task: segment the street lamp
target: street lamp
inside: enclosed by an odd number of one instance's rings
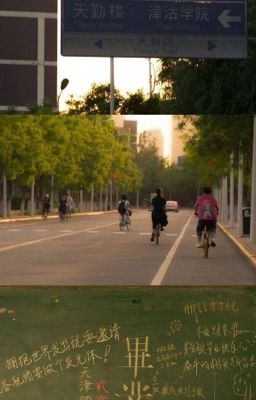
[[[59,105],[60,97],[62,93],[63,90],[68,86],[69,82],[70,81],[66,78],[64,78],[61,82],[60,88],[60,92],[58,96],[57,101],[58,111],[59,109]]]

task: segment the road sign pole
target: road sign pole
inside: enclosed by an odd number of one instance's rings
[[[114,114],[115,105],[114,90],[114,57],[110,57],[110,115]]]

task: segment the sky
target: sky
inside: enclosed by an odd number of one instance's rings
[[[69,84],[60,96],[60,110],[63,111],[66,107],[65,102],[72,94],[77,98],[87,92],[90,88],[92,83],[110,83],[110,58],[88,57],[65,57],[61,55],[60,48],[60,20],[58,26],[58,96],[60,93],[60,83],[65,78],[69,79]],[[157,60],[145,58],[114,58],[114,82],[115,88],[119,90],[124,95],[128,92],[135,92],[139,89],[143,89],[145,93],[149,93],[149,70],[150,72],[149,61],[151,66],[152,81],[157,72]],[[60,0],[58,0],[58,4],[59,10],[58,14],[60,17]]]
[[[60,110],[64,110],[66,108],[65,101],[72,94],[77,98],[87,92],[93,83],[110,83],[110,58],[86,57],[62,57],[59,52],[58,61],[58,89],[59,91],[61,81],[66,78],[70,81],[66,89],[61,93],[60,100]],[[120,90],[120,92],[124,95],[128,92],[135,92],[139,89],[143,89],[145,94],[149,92],[149,60],[144,58],[140,59],[134,58],[114,58],[114,82],[115,88]],[[150,62],[156,62],[154,60]]]

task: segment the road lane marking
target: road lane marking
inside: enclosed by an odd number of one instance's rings
[[[175,241],[164,260],[160,266],[157,273],[151,282],[150,285],[160,285],[166,274],[179,245],[184,236],[186,231],[193,216],[192,214],[189,219],[188,219],[181,232]]]
[[[175,237],[179,234],[175,233],[166,233],[166,236],[173,236]]]
[[[23,230],[20,229],[8,229],[8,232],[19,232]]]
[[[143,235],[147,235],[148,236],[152,234],[152,232],[141,232],[138,234]]]
[[[89,233],[96,234],[100,232],[98,231],[91,230],[89,231],[88,229],[87,233]]]
[[[36,229],[32,231],[36,232],[46,232],[49,230],[47,229]]]
[[[85,233],[89,231],[89,229],[85,229],[77,231],[64,233],[52,236],[50,236],[34,240],[24,242],[0,248],[0,252],[4,252],[9,251],[14,249],[32,245],[52,240],[70,236],[82,233]],[[97,229],[99,229],[115,225],[116,224],[112,222],[112,223],[101,225],[94,227]]]

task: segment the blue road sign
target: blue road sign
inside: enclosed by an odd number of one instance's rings
[[[160,1],[120,0],[116,2],[112,0],[104,0],[104,3],[96,3],[95,0],[85,0],[78,3],[77,0],[65,1],[64,16],[64,23],[65,31],[80,32],[98,32],[103,33],[107,32],[124,33],[155,33],[200,34],[237,35],[245,34],[245,21],[244,4],[240,3],[231,3],[227,5],[226,3],[210,3],[206,2],[200,3],[191,2],[181,3],[172,2],[164,0]]]
[[[211,51],[220,46],[220,37],[225,41],[225,52],[227,48],[227,39],[231,38],[232,44],[236,39],[240,43],[238,47],[240,53],[237,58],[244,58],[246,54],[246,7],[245,0],[210,0],[204,1],[194,0],[106,0],[102,1],[90,0],[62,0],[62,36],[69,41],[68,47],[62,39],[62,54],[65,55],[65,50],[70,49],[70,41],[71,35],[74,41],[77,36],[81,47],[81,38],[84,34],[85,43],[88,43],[88,37],[95,41],[95,48],[105,56],[105,51],[110,45],[112,52],[108,55],[125,56],[139,56],[134,54],[129,43],[129,54],[125,54],[126,48],[119,43],[123,40],[139,40],[152,38],[157,36],[160,41],[158,52],[160,55],[162,46],[161,39],[174,41],[179,37],[186,38],[186,43],[190,43],[187,39],[207,41],[208,55]],[[235,58],[233,49],[226,58]],[[113,48],[113,36],[116,36],[116,43]],[[90,55],[99,55],[90,50]],[[175,41],[176,51],[178,41]],[[243,46],[244,50],[240,52]]]

